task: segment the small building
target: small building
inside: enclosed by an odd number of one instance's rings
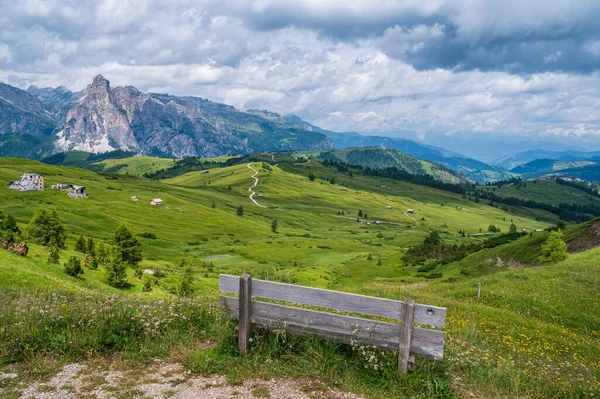
[[[150,205],[155,206],[159,206],[163,205],[163,203],[162,199],[158,198],[154,199],[153,198],[150,202]]]
[[[202,170],[201,173],[204,174],[208,174],[209,172],[209,170]]]
[[[222,178],[226,177],[226,174],[220,174],[221,179]]]
[[[72,198],[79,199],[87,197],[86,188],[85,186],[81,186],[72,184],[59,183],[50,187],[56,190],[63,191],[67,191],[67,195]]]
[[[387,187],[385,185],[381,185],[381,188],[385,189]]]
[[[392,206],[387,206],[386,209],[392,209]]]
[[[379,225],[380,223],[381,222],[377,220],[373,223],[376,225]]]
[[[36,173],[24,173],[20,180],[12,181],[6,186],[10,189],[21,191],[39,191],[44,189],[44,177]]]
[[[409,214],[414,214],[414,209],[409,208],[407,211]]]
[[[535,232],[541,232],[544,230],[540,229],[535,229]]]
[[[258,197],[263,197],[263,194],[258,194]]]
[[[71,185],[67,188],[67,195],[72,198],[78,199],[85,198],[87,195],[85,186]]]
[[[139,200],[137,196],[132,196],[131,199],[131,201],[137,202]]]

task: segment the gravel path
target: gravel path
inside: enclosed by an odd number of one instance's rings
[[[35,382],[20,390],[20,399],[63,399],[88,398],[109,399],[122,397],[143,398],[201,399],[218,398],[228,398],[251,399],[263,397],[277,399],[363,399],[360,396],[329,388],[319,382],[303,380],[275,379],[267,381],[252,379],[246,380],[240,385],[229,385],[225,376],[198,377],[183,370],[180,365],[166,363],[143,370],[116,370],[111,366],[104,370],[93,369],[81,364],[72,364],[65,366],[53,377],[45,383]],[[0,397],[4,396],[0,389]]]
[[[258,185],[259,180],[256,176],[258,173],[258,171],[252,167],[252,163],[250,163],[246,166],[255,172],[251,177],[255,179],[255,180],[254,184],[247,190],[252,193],[250,194],[249,199],[255,204],[260,207],[266,208],[266,206],[262,205],[255,200],[253,198],[256,193],[255,193],[253,189]]]

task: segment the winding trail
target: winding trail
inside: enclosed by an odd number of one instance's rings
[[[258,185],[259,180],[256,176],[259,172],[251,166],[252,162],[248,164],[247,165],[248,168],[254,171],[254,173],[251,177],[255,180],[254,184],[250,187],[249,186],[248,190],[251,194],[249,195],[249,199],[256,205],[260,207],[266,208],[267,207],[259,203],[253,198],[256,193],[255,193],[253,189]]]
[[[419,225],[418,221],[413,217],[409,216],[405,211],[404,214],[404,215],[409,218],[413,220],[416,225]]]

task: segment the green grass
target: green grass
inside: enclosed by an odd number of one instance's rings
[[[158,239],[140,238],[144,255],[143,268],[164,270],[163,277],[146,276],[138,281],[129,270],[128,287],[119,291],[106,285],[103,266],[75,278],[68,276],[61,265],[47,264],[47,249],[31,243],[29,257],[21,258],[0,248],[0,338],[12,345],[25,334],[35,337],[35,342],[2,348],[3,370],[10,370],[12,361],[27,362],[41,354],[69,361],[117,352],[135,360],[174,356],[195,372],[225,374],[233,381],[252,377],[269,378],[279,376],[324,380],[327,384],[374,397],[486,397],[584,397],[600,383],[598,336],[600,325],[596,310],[600,303],[598,249],[575,255],[557,265],[538,265],[539,249],[548,232],[537,232],[499,247],[475,253],[464,259],[423,273],[401,261],[404,249],[419,242],[433,229],[440,231],[444,241],[457,244],[482,241],[483,237],[460,237],[458,229],[475,234],[492,223],[507,232],[512,219],[519,229],[548,228],[549,215],[522,208],[509,208],[508,212],[428,187],[372,177],[343,175],[314,161],[306,163],[278,154],[271,171],[255,162],[260,181],[256,191],[264,196],[255,198],[268,208],[257,207],[248,200],[252,171],[244,164],[190,173],[163,182],[129,175],[107,176],[76,168],[50,166],[32,161],[0,158],[0,183],[18,179],[24,171],[44,174],[47,187],[58,182],[87,185],[89,198],[75,201],[59,191],[15,192],[0,184],[0,208],[14,214],[22,230],[40,205],[57,210],[68,231],[67,250],[61,253],[62,263],[71,255],[83,256],[71,250],[80,234],[105,242],[122,221],[136,234],[150,232]],[[448,307],[447,358],[444,362],[419,361],[417,371],[404,380],[396,376],[394,358],[378,357],[383,369],[373,370],[363,355],[343,345],[255,330],[255,348],[249,357],[237,356],[233,326],[215,314],[218,273],[239,274],[245,269],[256,277],[398,299],[412,297],[418,302]],[[179,300],[170,293],[180,280],[182,258],[194,266],[196,300]],[[590,223],[565,228],[566,240],[594,233]],[[137,328],[153,317],[160,321],[158,330]],[[216,348],[200,349],[202,340],[208,337],[220,342]],[[151,207],[147,201],[158,196],[165,201],[164,207]],[[478,303],[474,298],[478,281],[483,284],[483,298]],[[370,217],[362,224],[355,222],[359,208]],[[190,320],[173,318],[169,303]],[[144,278],[152,280],[152,292],[142,292]],[[440,272],[443,278],[430,280],[423,275]],[[271,220],[278,219],[278,233],[271,232]],[[239,204],[245,207],[244,217],[235,216]],[[415,209],[414,219],[404,214],[408,207]],[[94,328],[76,328],[80,319]],[[108,298],[116,304],[102,313]],[[318,178],[313,183],[307,179],[309,170]],[[324,180],[333,176],[339,184],[332,185]],[[41,304],[47,307],[47,313],[39,314]],[[135,194],[141,201],[130,201]]]
[[[483,191],[493,191],[497,195],[503,197],[513,197],[540,202],[546,203],[557,206],[561,203],[584,205],[593,205],[600,206],[600,198],[592,196],[576,188],[561,185],[552,180],[540,180],[529,181],[525,182],[527,187],[513,185],[509,185],[501,187],[490,186],[482,186],[478,188]]]
[[[171,167],[175,164],[176,160],[174,159],[162,158],[146,156],[136,156],[120,159],[108,159],[92,164],[95,165],[102,165],[105,171],[109,171],[118,173],[141,176],[147,173],[151,174],[159,170]]]

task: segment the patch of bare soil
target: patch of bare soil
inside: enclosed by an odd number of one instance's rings
[[[65,366],[47,382],[33,382],[20,389],[20,399],[64,399],[87,398],[109,399],[116,398],[161,398],[184,399],[235,398],[243,399],[266,398],[297,399],[362,399],[360,396],[330,388],[319,382],[302,380],[274,379],[268,381],[249,379],[238,385],[229,385],[225,376],[200,377],[184,370],[180,365],[171,363],[157,365],[143,369],[128,370],[118,367],[114,363],[101,368],[80,364],[72,364]],[[0,389],[0,397],[4,396]]]
[[[597,221],[592,224],[589,231],[584,235],[569,242],[568,245],[568,251],[571,253],[575,253],[587,251],[600,245],[600,221]]]

